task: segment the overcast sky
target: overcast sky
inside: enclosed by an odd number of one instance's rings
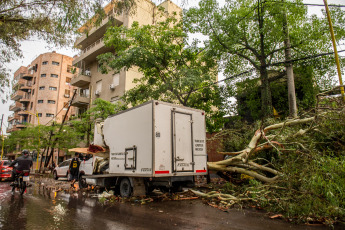
[[[13,78],[13,73],[21,66],[26,66],[30,64],[36,57],[43,53],[54,51],[61,54],[67,55],[72,57],[78,53],[78,51],[72,48],[68,48],[60,49],[53,47],[47,47],[47,45],[44,41],[40,40],[30,40],[28,41],[22,42],[21,46],[23,53],[24,58],[12,62],[6,65],[7,68],[11,70],[11,75]],[[8,116],[14,112],[9,111],[9,105],[14,102],[10,100],[5,104],[0,104],[0,115],[4,114],[3,132],[6,132],[6,127],[8,126],[7,119]],[[180,6],[184,1],[184,9],[187,4],[188,7],[192,6],[196,6],[199,1],[193,0],[171,0]],[[314,14],[321,15],[321,9],[324,9],[324,7],[314,6],[309,6],[309,14]],[[345,0],[328,0],[328,4],[345,4]],[[319,4],[323,4],[323,0],[304,0],[305,3]],[[345,45],[341,45],[343,46],[338,47],[338,50],[345,49]],[[153,2],[162,2],[162,0],[153,0]],[[220,0],[221,4],[224,4],[225,0]]]

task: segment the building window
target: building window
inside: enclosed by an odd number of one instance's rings
[[[69,89],[65,89],[65,93],[66,95],[70,95],[70,90]]]
[[[56,91],[57,89],[57,87],[55,87],[49,86],[49,90]]]
[[[60,66],[58,65],[61,63],[53,61],[52,61],[52,65]]]
[[[46,77],[46,74],[41,74],[41,77]]]
[[[119,73],[115,74],[113,76],[113,86],[115,87],[119,85],[120,75]]]
[[[51,74],[51,77],[56,78],[58,78],[58,75],[56,74]]]
[[[42,117],[42,113],[38,113],[37,115],[38,117]]]
[[[43,102],[43,100],[38,100],[38,104],[44,103]]]
[[[66,78],[66,83],[70,83],[71,82],[71,78],[67,77]]]
[[[41,86],[40,85],[39,90],[44,90],[45,88],[45,86]]]
[[[35,91],[35,89],[32,90],[32,95],[34,95]]]
[[[48,61],[44,61],[43,63],[42,61],[42,65],[47,65],[48,63]]]
[[[102,88],[102,80],[96,82],[96,86],[95,95],[98,95],[99,96],[101,92]]]
[[[64,102],[64,105],[63,109],[66,110],[67,110],[67,109],[69,105],[69,103],[68,102]]]
[[[33,107],[33,102],[31,102],[30,107],[30,111]]]
[[[55,100],[48,100],[48,104],[55,104]]]
[[[46,113],[46,117],[54,117],[54,114],[48,113]]]

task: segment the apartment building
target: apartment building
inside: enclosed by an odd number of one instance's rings
[[[13,86],[13,92],[10,99],[14,101],[10,106],[9,110],[15,112],[8,117],[8,123],[7,134],[17,130],[25,128],[27,124],[37,125],[39,121],[40,125],[50,125],[52,121],[54,121],[60,124],[67,111],[68,103],[72,96],[74,87],[69,84],[73,76],[72,71],[72,64],[73,58],[65,55],[59,54],[54,51],[53,52],[45,53],[40,55],[27,66],[22,66],[14,73]],[[67,118],[75,114],[73,106],[68,113]],[[57,151],[55,155],[58,155]]]
[[[77,107],[79,114],[85,111],[95,99],[100,98],[112,102],[116,102],[128,90],[135,86],[133,82],[134,78],[141,78],[142,75],[137,68],[132,68],[126,71],[123,70],[118,73],[101,74],[99,70],[99,65],[96,58],[100,54],[108,52],[114,52],[116,51],[104,45],[103,38],[107,28],[112,21],[113,25],[130,27],[135,20],[141,25],[154,24],[159,20],[164,20],[157,16],[158,12],[158,7],[164,7],[165,13],[171,15],[176,12],[178,18],[181,13],[182,9],[169,0],[164,2],[158,6],[149,0],[137,0],[133,13],[125,14],[127,13],[117,14],[117,10],[110,2],[104,9],[108,16],[103,20],[100,26],[91,28],[86,35],[79,37],[75,43],[75,47],[79,47],[81,51],[79,56],[74,57],[73,66],[79,68],[78,73],[72,78],[71,85],[78,87],[78,91],[77,95],[71,104]]]

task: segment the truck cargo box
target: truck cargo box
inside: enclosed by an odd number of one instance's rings
[[[203,175],[207,174],[206,136],[205,123],[205,114],[203,111],[163,102],[159,101],[150,101],[141,105],[122,112],[109,117],[105,120],[102,130],[103,138],[100,131],[95,130],[94,144],[99,145],[104,145],[103,140],[110,150],[109,163],[109,174],[116,176],[137,177],[167,177],[184,176]]]

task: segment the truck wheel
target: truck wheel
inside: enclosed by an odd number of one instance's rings
[[[123,197],[130,197],[132,193],[132,188],[130,182],[128,178],[123,178],[120,183],[120,195]]]

